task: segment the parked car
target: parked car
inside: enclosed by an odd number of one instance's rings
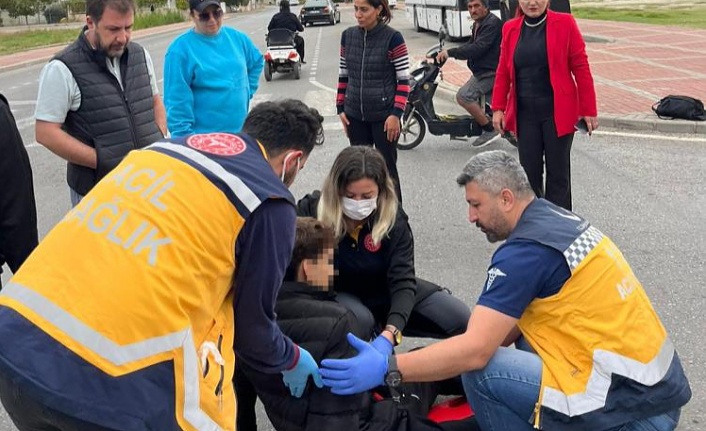
[[[396,6],[397,0],[388,0],[389,7],[392,9],[394,9]]]
[[[289,2],[291,7],[292,6],[297,6],[299,5],[299,1],[297,0],[291,0]]]
[[[340,23],[341,19],[340,12],[337,5],[330,0],[307,0],[301,9],[299,18],[303,26],[315,24],[316,23],[327,23],[333,25]]]

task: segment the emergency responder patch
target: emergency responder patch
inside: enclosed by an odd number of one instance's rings
[[[367,234],[364,239],[364,246],[369,252],[373,253],[377,252],[380,248],[381,247],[381,243],[375,244],[374,242],[371,234]]]
[[[205,134],[199,134],[188,137],[186,143],[191,147],[200,151],[222,156],[232,156],[237,155],[245,151],[246,147],[245,141],[238,136],[224,133],[209,133]]]

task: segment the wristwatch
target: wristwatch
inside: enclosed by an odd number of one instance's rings
[[[388,358],[388,370],[385,376],[385,383],[388,387],[392,388],[396,388],[400,386],[402,382],[403,378],[401,373],[398,368],[396,359],[395,355],[390,355]]]
[[[402,339],[402,334],[400,330],[393,325],[387,325],[383,330],[383,332],[387,331],[388,332],[392,335],[393,341],[393,346],[397,346],[401,343]]]

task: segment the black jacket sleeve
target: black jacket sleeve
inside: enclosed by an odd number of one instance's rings
[[[454,58],[464,60],[474,59],[478,60],[491,51],[495,45],[499,45],[501,37],[502,25],[500,19],[486,19],[480,24],[476,35],[475,39],[471,39],[465,44],[459,47],[448,49],[448,55]]]
[[[369,397],[368,393],[345,396],[333,395],[328,387],[320,388],[313,385],[310,398],[305,430],[309,431],[332,430],[358,430],[362,412],[364,408],[364,397]],[[329,359],[341,359],[355,356],[356,352],[347,341],[346,335],[356,327],[354,318],[351,312],[346,312],[334,326],[329,334],[328,342],[322,357]]]
[[[0,266],[6,262],[12,271],[16,272],[38,243],[37,220],[31,165],[20,134],[6,99],[0,94],[0,182],[2,189],[0,196]]]
[[[389,243],[387,249],[389,266],[387,272],[387,281],[391,297],[391,305],[387,320],[387,324],[393,325],[403,331],[413,308],[416,292],[416,282],[414,262],[414,244],[412,231],[405,213],[400,208],[394,226],[389,235]]]
[[[321,194],[319,190],[316,190],[311,193],[306,195],[298,201],[297,206],[297,216],[302,217],[310,217],[317,218],[317,209]]]

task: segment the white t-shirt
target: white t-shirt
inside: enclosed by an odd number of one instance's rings
[[[62,61],[52,59],[42,70],[40,74],[37,103],[35,114],[37,120],[63,124],[69,111],[75,111],[79,109],[81,102],[81,94],[77,83],[69,69]],[[143,48],[153,96],[159,94],[152,60],[147,50]],[[106,58],[108,69],[117,79],[122,88],[122,83],[119,58]]]

